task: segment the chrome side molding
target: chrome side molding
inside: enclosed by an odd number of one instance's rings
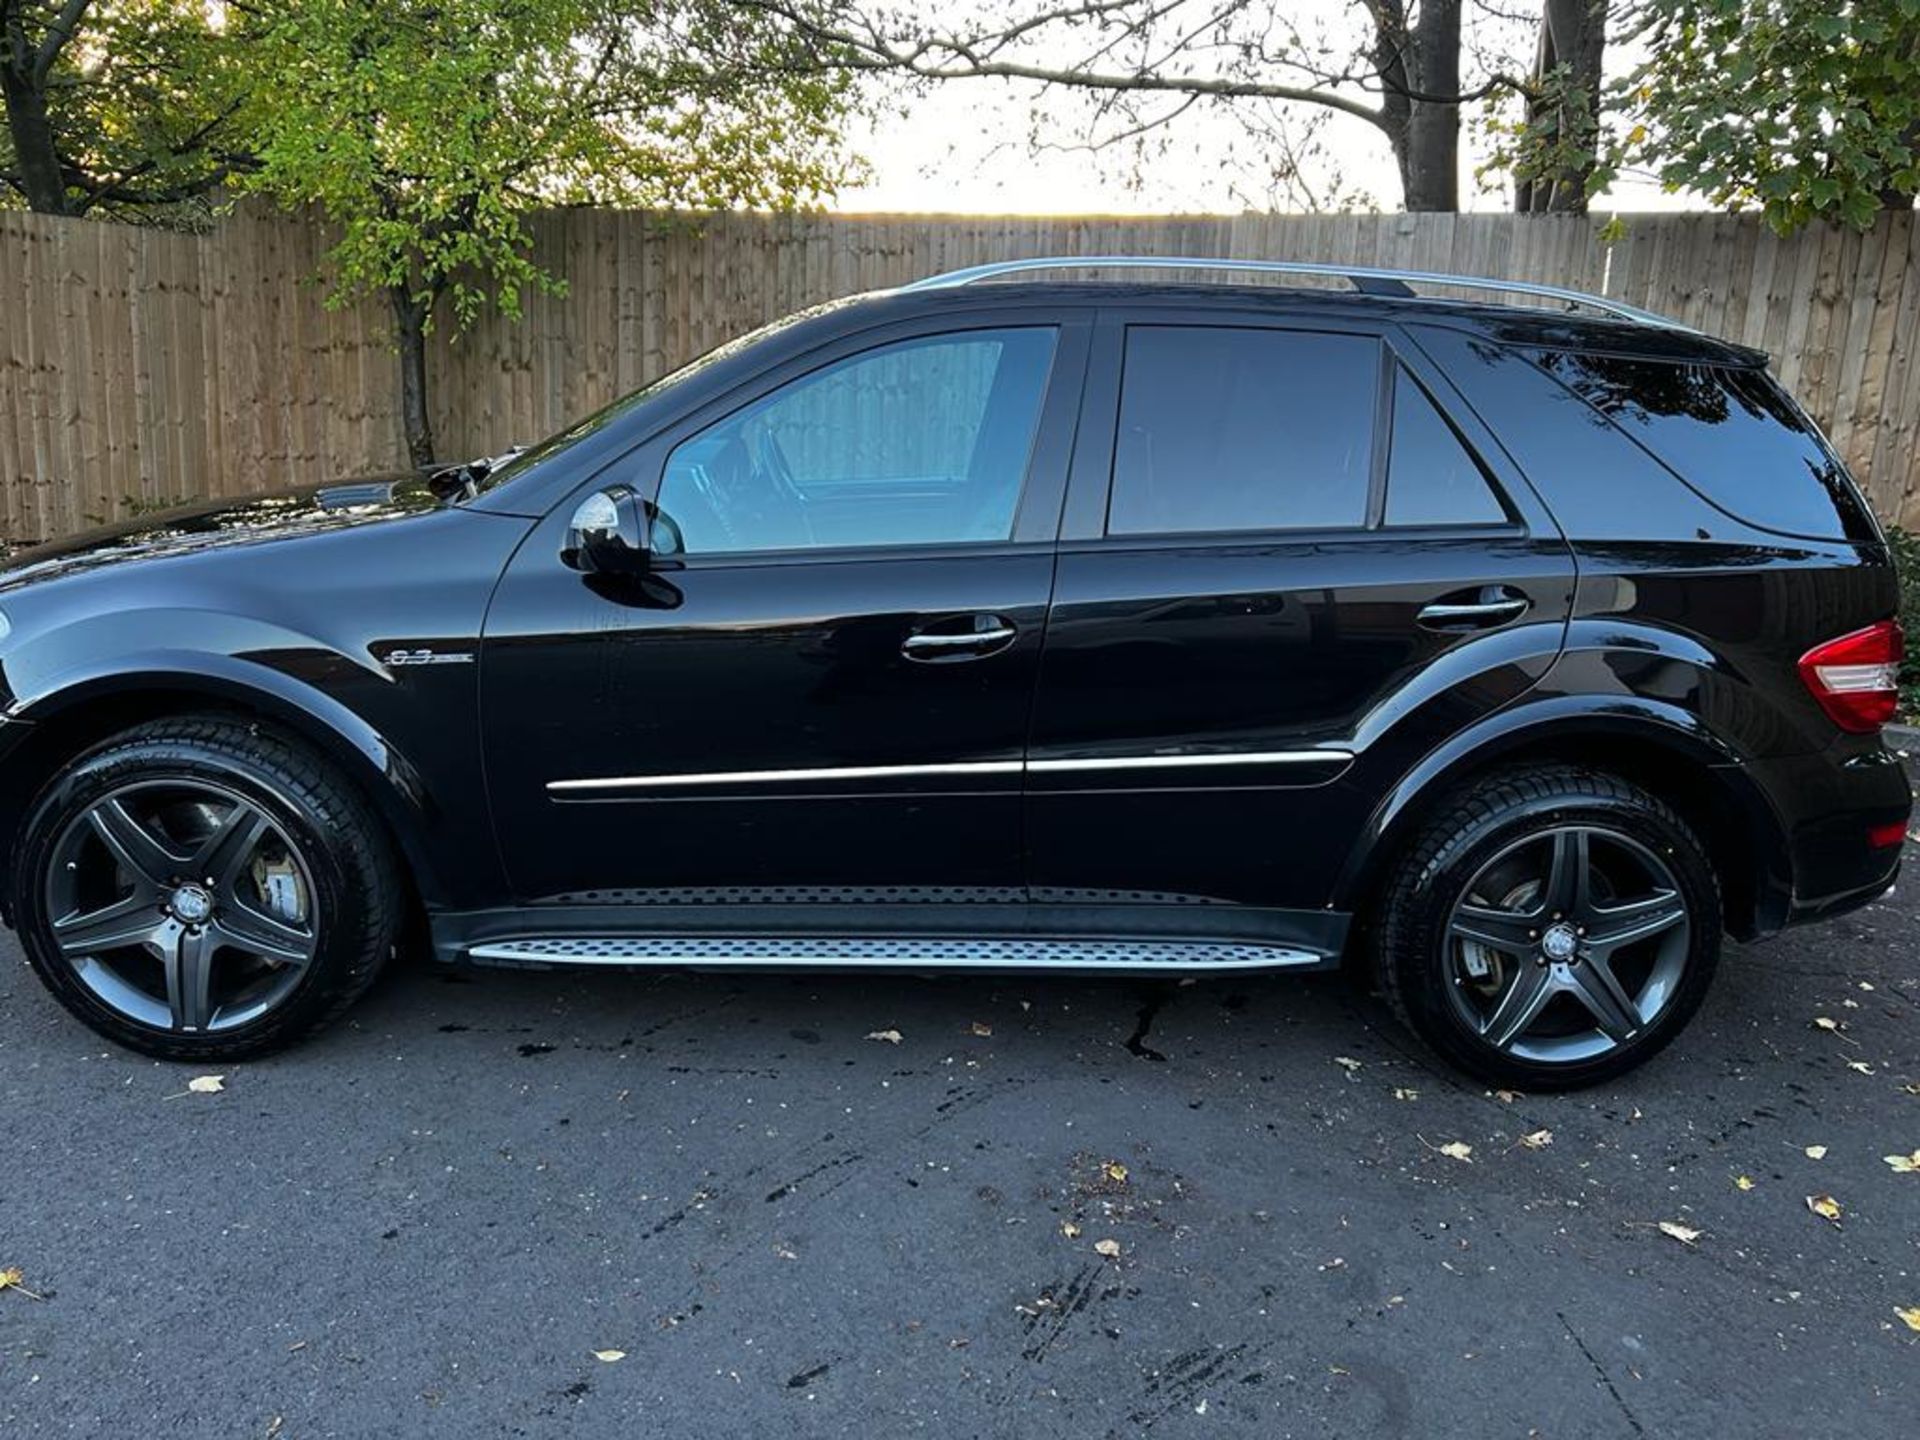
[[[551,780],[544,786],[549,793],[562,796],[626,791],[738,785],[786,785],[852,780],[1121,771],[1308,764],[1348,765],[1354,757],[1350,750],[1331,749],[1141,755],[1026,761],[999,761],[652,774]]]

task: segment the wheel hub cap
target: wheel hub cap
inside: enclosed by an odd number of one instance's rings
[[[196,925],[205,923],[212,915],[214,907],[213,899],[203,887],[193,884],[186,884],[178,887],[172,894],[167,906],[175,918],[185,924]]]
[[[1574,927],[1563,922],[1550,926],[1541,939],[1541,951],[1547,959],[1556,963],[1566,963],[1572,960],[1577,951],[1578,939]]]

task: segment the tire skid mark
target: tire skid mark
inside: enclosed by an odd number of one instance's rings
[[[954,1087],[936,1107],[932,1118],[889,1141],[873,1154],[844,1149],[767,1191],[763,1204],[792,1199],[795,1217],[816,1206],[869,1168],[921,1143],[925,1138],[979,1107],[1031,1083],[1029,1077],[1013,1076],[984,1082],[975,1088]],[[660,1318],[661,1328],[676,1328],[702,1313],[711,1287],[743,1260],[762,1253],[765,1247],[757,1237],[727,1251],[702,1268],[702,1280],[685,1294],[681,1304]],[[759,1178],[835,1141],[835,1132],[828,1131],[789,1152],[785,1159],[756,1161],[725,1182],[704,1186],[685,1209],[690,1211],[705,1203],[721,1209],[730,1193],[747,1189]],[[676,1212],[655,1225],[643,1238],[651,1238],[684,1221],[685,1213]],[[833,1178],[822,1184],[806,1186],[806,1182],[831,1174]]]
[[[866,1157],[861,1152],[846,1150],[806,1170],[792,1179],[782,1183],[764,1196],[765,1203],[775,1203],[786,1198],[807,1181],[829,1172],[858,1164]],[[831,1193],[831,1189],[838,1189],[837,1185],[828,1188],[824,1193]]]
[[[1095,1294],[1096,1282],[1102,1267],[1086,1264],[1056,1292],[1053,1287],[1042,1288],[1041,1296],[1050,1303],[1045,1308],[1025,1317],[1024,1333],[1031,1337],[1039,1330],[1039,1337],[1021,1351],[1021,1359],[1034,1363],[1041,1362],[1065,1333],[1075,1317],[1087,1308]]]
[[[1268,1347],[1243,1341],[1223,1347],[1203,1346],[1180,1353],[1149,1378],[1140,1390],[1135,1406],[1126,1416],[1125,1429],[1116,1428],[1108,1433],[1113,1437],[1149,1429],[1160,1420],[1177,1411],[1191,1409],[1196,1398],[1208,1385],[1227,1380],[1238,1385],[1254,1383],[1253,1377],[1261,1373],[1257,1358]]]

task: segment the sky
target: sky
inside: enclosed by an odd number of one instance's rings
[[[1090,126],[1088,102],[1056,90],[1048,100],[1037,85],[991,79],[945,81],[917,94],[889,88],[876,114],[853,131],[850,147],[867,162],[867,178],[840,191],[833,207],[845,212],[1102,213],[1232,213],[1250,209],[1342,208],[1394,210],[1400,208],[1400,185],[1384,134],[1363,120],[1305,106],[1283,111],[1289,134],[1298,141],[1310,130],[1320,152],[1301,167],[1317,205],[1308,205],[1298,193],[1278,194],[1261,179],[1262,145],[1225,114],[1198,110],[1153,136],[1151,155],[1086,150],[1081,143]],[[1468,49],[1524,70],[1534,44],[1531,24],[1499,18],[1469,3]],[[1463,127],[1462,206],[1469,210],[1505,210],[1512,204],[1508,190],[1484,184],[1471,172],[1486,159],[1486,146],[1471,122]],[[1667,195],[1648,179],[1628,179],[1596,201],[1596,211],[1670,209],[1700,202]],[[1296,0],[1296,14],[1317,14],[1335,33],[1352,22],[1346,0]],[[1630,68],[1635,58],[1614,47],[1609,72]]]

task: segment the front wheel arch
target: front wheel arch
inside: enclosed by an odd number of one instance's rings
[[[311,748],[336,767],[378,814],[388,838],[405,860],[406,882],[417,904],[436,904],[444,890],[423,837],[423,818],[430,803],[415,768],[363,719],[319,691],[291,694],[230,676],[169,671],[124,673],[97,678],[39,699],[18,713],[21,736],[0,761],[0,834],[13,843],[37,795],[66,766],[113,737],[151,721],[209,714],[264,723]]]

